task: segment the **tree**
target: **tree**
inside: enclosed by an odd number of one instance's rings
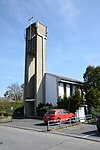
[[[76,86],[75,90],[75,93],[71,96],[68,98],[69,104],[69,110],[74,113],[82,104],[82,99],[83,101],[82,96],[80,93],[80,92]]]
[[[86,93],[87,91],[88,90],[92,87],[97,88],[100,92],[100,66],[95,67],[93,66],[88,66],[86,69],[85,73],[83,74],[84,82],[84,88]]]
[[[79,88],[75,88],[75,92],[72,96],[68,97],[67,97],[65,94],[63,98],[59,97],[57,101],[58,107],[59,108],[63,108],[69,110],[71,112],[75,113],[75,112],[82,103],[82,95],[81,95],[79,90],[77,89]]]
[[[57,102],[58,108],[61,108],[69,110],[68,109],[68,102],[66,94],[65,93],[62,99],[61,96],[58,97]]]
[[[99,108],[100,110],[100,66],[95,67],[93,66],[88,66],[86,69],[86,70],[83,76],[84,80],[84,82],[83,87],[86,94],[85,96],[86,100],[86,105],[87,103],[90,108],[91,110],[91,108],[95,109]]]
[[[22,99],[23,91],[20,85],[16,83],[11,84],[9,87],[8,85],[8,89],[5,93],[4,96],[9,99],[11,99],[15,101],[22,101]]]
[[[96,108],[99,106],[100,106],[100,91],[97,89],[93,87],[91,87],[88,91],[86,95],[86,102],[88,106]]]

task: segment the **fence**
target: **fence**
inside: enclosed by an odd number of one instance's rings
[[[58,121],[56,121],[52,120],[48,121],[47,127],[47,131],[50,131],[51,130],[51,126],[54,126],[52,127],[59,125],[57,126],[61,127],[67,124],[68,125],[75,124],[76,123],[89,121],[92,117],[92,115],[90,114],[88,115],[83,116],[85,117],[77,117],[67,118],[61,119]]]

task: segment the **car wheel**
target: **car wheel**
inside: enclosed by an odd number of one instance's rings
[[[98,132],[100,133],[100,128],[98,128]]]
[[[60,122],[61,120],[62,119],[58,118],[57,117],[56,122]]]
[[[71,122],[74,123],[76,122],[75,116],[72,116],[71,118]]]

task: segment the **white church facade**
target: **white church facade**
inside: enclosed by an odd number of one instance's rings
[[[81,82],[77,80],[72,79],[60,76],[48,73],[46,73],[45,76],[45,103],[53,103],[51,104],[56,105],[57,103],[58,96],[59,97],[63,98],[63,97],[65,93],[67,97],[68,97],[74,94],[75,90],[75,87],[77,87],[81,94],[82,92],[82,82]]]
[[[38,21],[29,25],[26,29],[26,40],[25,59],[25,71],[24,90],[24,115],[27,116],[31,116],[36,115],[36,107],[37,107],[39,103],[52,103],[54,106],[57,102],[57,100],[59,96],[63,97],[65,93],[67,96],[67,97],[72,95],[75,91],[75,87],[79,87],[78,88],[82,94],[82,87],[83,83],[80,81],[73,79],[67,78],[62,76],[56,75],[50,73],[46,73],[46,49],[47,31],[47,27],[39,22]]]

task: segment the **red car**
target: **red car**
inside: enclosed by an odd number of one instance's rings
[[[62,121],[65,121],[63,119],[65,119],[66,122],[68,119],[73,117],[74,119],[75,115],[72,113],[68,113],[70,112],[64,109],[53,109],[51,110],[50,110],[45,114],[43,119],[46,124],[48,121],[55,121],[53,122],[60,121],[62,118]]]
[[[100,133],[100,113],[97,117],[96,121],[96,125],[99,133]]]

